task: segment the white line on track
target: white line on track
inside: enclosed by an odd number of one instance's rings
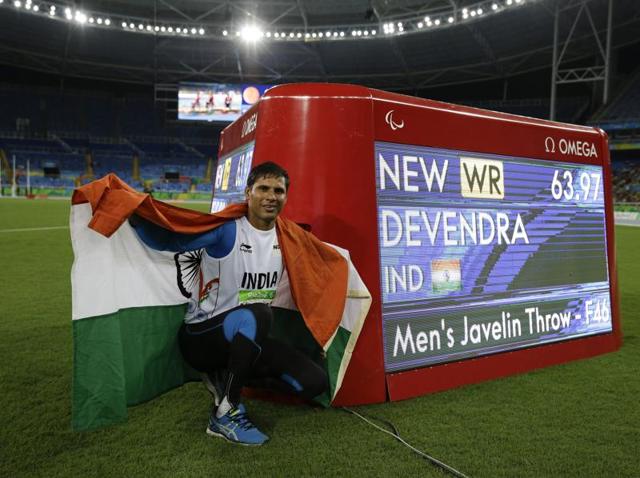
[[[0,229],[0,233],[26,232],[37,231],[54,230],[67,229],[70,227],[68,226],[53,226],[49,227],[40,227],[28,228],[6,229]]]

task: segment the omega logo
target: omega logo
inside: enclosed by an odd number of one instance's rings
[[[545,137],[545,152],[550,153],[555,153],[558,151],[564,155],[570,155],[586,157],[597,157],[597,152],[594,144],[586,141],[572,140],[561,138],[556,145],[555,139],[551,137]]]
[[[257,123],[258,114],[256,112],[247,119],[243,123],[241,135],[241,138],[251,133],[256,129]]]

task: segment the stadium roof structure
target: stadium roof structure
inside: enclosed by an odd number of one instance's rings
[[[597,48],[592,31],[597,31],[604,44],[609,0],[256,0],[86,0],[82,2],[25,0],[0,0],[0,63],[59,75],[152,84],[192,81],[281,83],[295,81],[327,81],[356,83],[389,90],[418,90],[434,86],[504,78],[551,66],[554,37],[554,19],[558,16],[559,40],[572,37],[572,47],[563,52],[565,63],[591,58]],[[612,49],[637,42],[640,28],[640,2],[633,0],[613,0]],[[580,22],[573,22],[580,8],[586,8]]]

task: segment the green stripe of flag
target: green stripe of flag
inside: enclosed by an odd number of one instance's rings
[[[127,406],[137,404],[151,399],[196,377],[195,373],[184,364],[177,343],[177,332],[185,315],[185,304],[173,306],[145,307],[126,309],[112,314],[73,321],[74,354],[73,373],[73,411],[72,425],[75,430],[95,428],[127,420]]]

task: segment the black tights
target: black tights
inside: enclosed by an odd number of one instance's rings
[[[253,381],[293,392],[305,398],[312,398],[324,392],[328,386],[328,379],[324,370],[304,354],[288,345],[268,336],[273,316],[272,308],[265,304],[250,304],[240,306],[200,323],[188,325],[184,323],[180,329],[178,337],[182,355],[189,365],[201,372],[211,374],[217,370],[228,369],[227,392],[228,400],[235,405],[239,403],[241,390],[243,386]]]

